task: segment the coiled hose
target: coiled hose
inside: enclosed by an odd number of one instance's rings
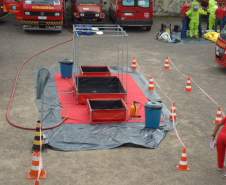
[[[17,84],[20,79],[20,76],[25,66],[29,63],[36,57],[48,51],[57,47],[65,44],[72,41],[73,40],[71,37],[70,39],[62,42],[60,42],[47,48],[40,51],[36,53],[24,61],[18,70],[18,71],[14,80],[13,83],[10,97],[8,102],[7,109],[5,116],[8,123],[12,126],[19,129],[31,131],[33,131],[37,128],[26,127],[20,126],[20,123],[18,123],[11,119],[10,114],[12,110],[13,105],[15,97],[16,90],[17,88]],[[62,125],[67,118],[63,118],[62,120],[54,125],[49,127],[43,128],[43,130],[48,130],[56,128]]]

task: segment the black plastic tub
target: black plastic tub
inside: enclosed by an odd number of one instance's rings
[[[82,104],[85,104],[87,99],[125,99],[127,94],[120,80],[116,77],[111,76],[107,77],[83,77],[80,76],[76,78],[76,84],[78,85],[76,88],[76,93],[78,98],[78,102]]]
[[[123,104],[122,100],[89,100],[90,108],[96,110],[102,110],[107,109],[111,110],[118,109],[125,109],[124,102]]]
[[[111,74],[109,69],[108,66],[81,66],[81,74],[84,76],[110,76]]]

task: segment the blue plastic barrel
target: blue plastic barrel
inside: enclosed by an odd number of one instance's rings
[[[71,60],[65,59],[64,60],[59,62],[60,64],[61,77],[64,78],[70,78],[72,77],[73,63]]]
[[[156,129],[159,128],[160,120],[161,116],[162,104],[158,102],[148,102],[145,106],[145,122],[146,128]]]

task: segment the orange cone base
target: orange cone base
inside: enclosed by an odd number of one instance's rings
[[[164,70],[167,71],[171,71],[172,70],[171,67],[164,67]]]
[[[176,166],[178,170],[183,171],[189,171],[191,169],[187,166],[184,166],[178,165]]]
[[[37,180],[36,180],[34,185],[40,185],[39,181]]]
[[[222,121],[213,121],[213,123],[217,125],[217,124],[221,124]]]
[[[176,117],[174,117],[174,118],[170,116],[170,121],[173,121],[174,119],[174,123],[176,121]]]
[[[27,175],[27,179],[37,179],[38,175],[38,172],[29,172]],[[42,170],[39,178],[42,179],[46,179],[47,177],[47,172],[44,170]]]
[[[131,67],[133,71],[136,71],[137,67]]]
[[[192,92],[192,89],[186,89],[185,87],[185,91],[188,92]]]

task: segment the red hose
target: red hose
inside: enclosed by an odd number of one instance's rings
[[[63,45],[67,43],[72,41],[73,40],[71,37],[71,39],[61,42],[49,47],[38,52],[33,55],[24,61],[22,65],[21,66],[18,71],[15,79],[13,82],[11,94],[9,100],[7,107],[7,111],[5,115],[7,122],[12,126],[16,128],[18,128],[24,130],[34,131],[37,128],[32,128],[20,126],[20,124],[15,122],[16,121],[12,121],[10,115],[12,109],[15,96],[16,89],[17,87],[17,83],[20,78],[20,76],[26,64],[27,65],[30,61],[31,63],[32,59],[44,53],[61,45]],[[47,130],[56,128],[63,124],[64,122],[67,118],[64,118],[64,119],[54,125],[50,127],[43,128],[43,130]]]

